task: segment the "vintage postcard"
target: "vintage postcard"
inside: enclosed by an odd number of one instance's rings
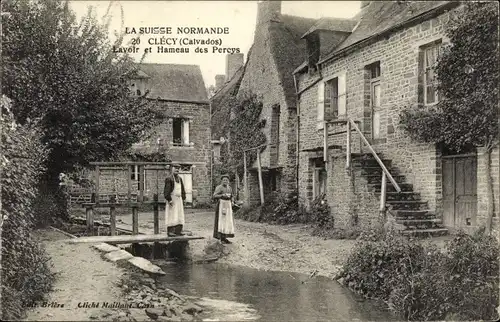
[[[499,3],[492,1],[169,1],[4,0],[0,3],[1,101],[1,320],[62,321],[359,321],[495,320],[499,319],[499,242],[500,190],[498,107]]]

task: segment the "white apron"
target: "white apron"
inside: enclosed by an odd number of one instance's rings
[[[220,199],[219,208],[219,209],[218,232],[224,234],[234,234],[234,224],[233,219],[232,204],[230,200],[224,200]]]
[[[172,205],[166,204],[165,211],[165,222],[167,227],[170,227],[178,225],[184,225],[185,221],[183,204],[182,195],[181,183],[174,180],[174,188],[171,194],[172,201]]]

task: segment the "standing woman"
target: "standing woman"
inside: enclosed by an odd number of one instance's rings
[[[213,197],[217,200],[217,205],[215,215],[214,232],[213,237],[220,240],[227,245],[231,243],[227,238],[234,237],[234,225],[232,207],[232,190],[229,184],[229,176],[224,174],[221,178],[221,184],[216,187]]]
[[[186,197],[183,182],[178,173],[178,165],[171,165],[171,172],[165,180],[164,192],[164,196],[166,200],[165,213],[165,221],[167,228],[167,232],[169,236],[182,236],[182,230],[185,223],[184,210],[184,201]]]

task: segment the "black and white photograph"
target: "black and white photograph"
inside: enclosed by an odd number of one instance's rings
[[[0,312],[3,321],[293,321],[494,321],[500,319],[500,268],[499,3],[495,1],[332,1],[1,0],[0,5],[0,211]]]

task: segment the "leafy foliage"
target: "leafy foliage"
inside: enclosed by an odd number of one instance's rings
[[[401,123],[406,131],[416,140],[433,143],[442,143],[459,153],[465,146],[485,146],[489,148],[498,138],[498,47],[498,5],[494,2],[468,2],[462,11],[458,13],[447,32],[452,45],[445,47],[443,53],[438,60],[436,70],[439,83],[438,88],[442,98],[436,106],[425,109],[418,107],[404,110],[401,115]]]
[[[334,219],[331,215],[329,206],[324,200],[324,196],[320,196],[314,201],[308,210],[299,199],[297,193],[288,194],[278,193],[271,193],[266,199],[264,205],[256,207],[244,206],[234,216],[249,221],[263,222],[282,225],[298,223],[304,223],[313,224],[315,228],[314,234],[333,228]]]
[[[2,242],[1,246],[2,258],[2,320],[16,320],[20,318],[25,309],[26,305],[33,301],[41,300],[46,293],[51,289],[54,277],[48,264],[48,258],[44,250],[32,235],[35,218],[34,219],[33,204],[37,191],[38,181],[44,170],[42,163],[47,154],[45,147],[38,141],[39,131],[33,124],[26,124],[22,126],[16,123],[10,109],[10,103],[4,96],[1,103],[2,113],[2,131],[1,135],[2,143],[2,150],[1,163],[2,173],[0,177],[2,193]]]
[[[493,237],[485,235],[483,230],[471,236],[460,231],[442,251],[434,245],[428,245],[390,233],[382,237],[379,233],[362,239],[349,257],[341,275],[345,284],[364,297],[380,299],[386,302],[393,311],[408,320],[440,320],[444,319],[463,320],[488,320],[497,318],[495,310],[499,299],[499,266],[498,262],[499,248],[498,241]]]
[[[40,134],[42,142],[50,149],[47,164],[49,181],[56,186],[58,173],[70,173],[74,170],[87,166],[90,161],[108,160],[121,154],[141,138],[142,134],[160,121],[162,114],[156,105],[142,97],[131,97],[126,79],[137,67],[128,56],[112,52],[113,46],[119,46],[123,41],[122,35],[118,35],[116,42],[112,44],[108,39],[109,16],[104,17],[104,22],[100,24],[91,11],[78,23],[66,3],[57,0],[43,1],[9,0],[3,4],[4,10],[10,12],[10,17],[3,22],[3,90],[14,102],[14,114],[17,122],[24,124],[35,121],[39,124],[42,130]]]
[[[236,173],[241,177],[244,171],[243,156],[243,151],[255,147],[265,144],[267,140],[263,130],[266,124],[265,120],[261,120],[261,114],[263,107],[262,103],[255,94],[248,94],[238,98],[235,97],[225,103],[232,106],[231,113],[235,116],[226,124],[222,133],[229,133],[230,146],[229,150],[223,146],[221,150],[221,160],[225,168],[231,172]],[[246,152],[247,162],[247,166],[251,166],[255,161],[257,157],[257,152],[263,151],[265,147]]]

